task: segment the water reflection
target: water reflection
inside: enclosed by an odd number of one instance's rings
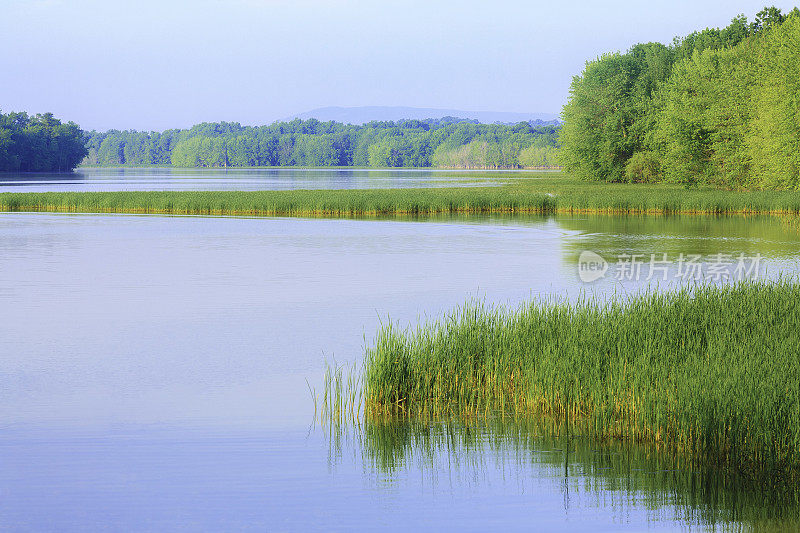
[[[0,173],[0,192],[91,191],[158,190],[279,190],[302,189],[345,189],[474,186],[492,186],[501,185],[510,177],[537,177],[538,171],[463,171],[423,169],[283,168],[249,169],[185,169],[169,168],[80,168],[72,173]]]
[[[400,420],[327,428],[331,466],[335,469],[345,454],[352,453],[361,458],[366,479],[372,479],[376,488],[399,485],[403,479],[423,477],[431,491],[456,485],[492,487],[491,491],[498,491],[498,485],[512,485],[518,490],[535,495],[547,491],[559,492],[567,521],[571,514],[584,512],[586,507],[601,509],[604,516],[625,516],[635,510],[645,510],[647,522],[680,527],[733,531],[756,529],[781,531],[797,527],[800,522],[800,488],[785,486],[785,491],[766,493],[740,479],[686,465],[680,458],[644,445],[619,442],[596,442],[582,436],[579,428],[571,428],[552,420],[495,420],[467,423],[462,421],[428,422]]]
[[[800,249],[800,230],[777,217],[760,216],[597,216],[560,216],[556,219],[561,227],[581,232],[581,236],[570,241],[565,247],[566,257],[575,261],[583,249],[590,248],[610,257],[626,254],[666,253],[670,255],[687,254],[699,254],[706,257],[720,253],[736,254],[743,253],[752,254],[759,253],[765,256],[775,257],[797,254]]]
[[[590,253],[591,258],[599,258],[607,264],[608,270],[598,280],[585,284],[591,290],[604,290],[619,289],[625,292],[632,292],[648,284],[664,289],[701,282],[724,283],[797,273],[799,267],[800,235],[798,228],[777,217],[761,216],[752,217],[734,216],[570,216],[557,217],[560,227],[578,232],[573,238],[566,240],[563,249],[563,265],[574,269]]]

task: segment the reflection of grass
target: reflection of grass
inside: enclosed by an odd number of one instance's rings
[[[708,190],[687,190],[669,186],[612,184],[577,181],[559,174],[539,173],[532,179],[511,174],[500,177],[487,175],[486,180],[497,180],[506,185],[494,187],[449,187],[413,189],[309,190],[279,191],[161,191],[0,193],[0,211],[106,212],[125,213],[351,217],[378,216],[420,216],[440,214],[518,213],[695,214],[771,214],[794,215],[800,213],[800,194],[793,192],[757,191],[747,192]]]
[[[783,215],[781,218],[784,224],[784,226],[795,232],[800,232],[800,216],[792,215]]]
[[[695,471],[683,464],[681,455],[666,454],[652,446],[596,440],[583,437],[590,429],[579,424],[566,425],[550,418],[492,419],[471,423],[449,420],[434,423],[417,419],[368,420],[352,431],[350,444],[360,449],[366,463],[395,480],[398,471],[443,472],[448,481],[462,473],[469,479],[482,478],[493,468],[540,480],[548,478],[561,479],[561,490],[570,490],[570,485],[581,494],[597,494],[601,506],[623,507],[633,501],[669,520],[674,519],[682,523],[721,527],[734,520],[745,526],[778,531],[788,526],[796,526],[800,517],[800,493],[795,485],[786,485],[779,491],[765,493],[748,484],[746,479],[705,470]],[[666,516],[658,510],[676,508],[675,516]],[[339,454],[344,446],[339,440]]]
[[[553,217],[560,228],[581,233],[580,237],[567,239],[564,243],[564,263],[577,265],[581,252],[591,250],[612,261],[626,254],[642,254],[641,262],[648,263],[653,252],[658,260],[666,252],[670,261],[677,261],[681,253],[687,256],[696,254],[704,257],[706,261],[713,262],[722,255],[735,263],[742,254],[750,258],[760,255],[773,258],[797,255],[797,238],[800,227],[800,217],[787,215],[778,217],[770,216],[728,216],[681,215],[669,216],[628,215],[613,216],[594,215],[558,215]]]
[[[661,294],[650,294],[604,304],[587,300],[578,304],[536,303],[512,312],[476,304],[466,305],[438,322],[403,331],[390,324],[381,329],[372,348],[368,348],[363,369],[363,409],[370,420],[401,417],[432,419],[454,416],[470,419],[508,414],[519,417],[547,415],[585,424],[593,438],[642,441],[681,455],[700,465],[719,468],[773,484],[800,480],[800,283],[782,282],[749,282],[727,287],[704,287]]]

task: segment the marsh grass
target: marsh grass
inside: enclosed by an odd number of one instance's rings
[[[565,213],[638,214],[768,214],[795,216],[800,212],[800,193],[772,191],[726,191],[709,189],[687,190],[673,186],[616,184],[579,181],[560,174],[543,173],[534,177],[496,179],[501,186],[483,187],[438,187],[415,189],[308,190],[274,191],[146,191],[88,192],[0,193],[0,211],[27,211],[196,215],[345,217],[401,217],[452,214],[542,214]]]
[[[315,420],[319,420],[322,426],[343,427],[353,423],[358,424],[362,418],[363,392],[362,376],[355,365],[340,365],[335,361],[326,361],[322,387],[322,397],[319,397],[312,388],[311,391],[315,409]]]
[[[570,425],[579,424],[586,435],[599,440],[621,440],[651,444],[654,448],[683,456],[692,463],[774,483],[796,482],[800,477],[800,286],[793,280],[743,282],[732,286],[701,286],[662,293],[655,292],[603,302],[587,299],[572,303],[555,301],[535,302],[512,311],[477,302],[464,305],[442,319],[407,330],[387,323],[367,350],[361,372],[362,401],[353,404],[351,392],[342,403],[355,406],[359,416],[372,421],[403,419],[438,420],[456,417],[462,421],[547,416]]]

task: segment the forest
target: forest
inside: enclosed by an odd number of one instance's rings
[[[549,168],[557,166],[557,143],[559,127],[556,123],[483,124],[472,121],[447,117],[442,119],[410,120],[395,122],[371,122],[364,125],[353,125],[334,122],[321,122],[315,119],[280,122],[257,127],[225,122],[200,124],[188,129],[153,132],[123,131],[89,132],[87,143],[88,153],[82,164],[102,166],[121,166],[171,165],[181,167],[246,167],[279,166],[324,167],[333,166],[380,167],[516,168]]]
[[[561,162],[565,170],[579,178],[612,182],[672,182],[689,187],[701,185],[732,189],[776,189],[797,190],[800,185],[800,12],[797,8],[786,15],[772,6],[759,12],[751,23],[741,14],[724,29],[707,29],[673,41],[669,46],[657,43],[637,44],[625,53],[610,53],[588,63],[582,74],[573,78],[568,104],[564,107],[561,136]]]
[[[78,126],[72,122],[64,123],[49,113],[30,116],[26,113],[13,113],[4,114],[0,111],[0,171],[45,172],[71,171],[83,160],[87,153],[84,134]]]

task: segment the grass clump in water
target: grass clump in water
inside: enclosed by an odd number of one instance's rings
[[[406,331],[388,324],[379,333],[364,362],[364,407],[367,418],[416,417],[462,417],[547,415],[580,422],[593,437],[631,439],[683,454],[705,465],[719,466],[750,476],[781,474],[777,480],[798,479],[800,460],[800,283],[784,280],[775,282],[746,282],[731,286],[704,286],[665,293],[653,293],[602,303],[586,299],[577,303],[532,303],[513,312],[474,303],[463,306],[440,321]]]
[[[394,217],[514,213],[527,214],[585,213],[612,214],[702,214],[717,215],[740,214],[772,214],[792,217],[800,214],[800,193],[789,191],[728,191],[712,189],[685,190],[676,186],[585,182],[558,173],[524,174],[498,182],[496,186],[474,187],[436,187],[412,189],[293,190],[283,191],[136,191],[88,192],[0,193],[0,211],[27,211],[196,215],[346,217]]]

